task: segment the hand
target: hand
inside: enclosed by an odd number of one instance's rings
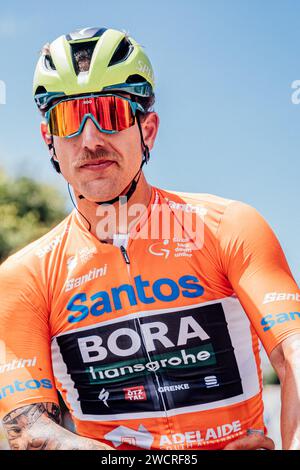
[[[273,440],[266,436],[259,430],[248,430],[247,435],[235,440],[226,446],[223,450],[256,450],[261,449],[270,450],[274,450],[275,446]]]

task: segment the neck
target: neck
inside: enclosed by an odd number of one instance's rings
[[[112,243],[115,234],[127,234],[131,226],[142,214],[147,208],[150,202],[152,189],[151,185],[147,182],[142,172],[135,191],[127,202],[123,204],[119,201],[109,205],[99,205],[87,199],[79,199],[79,194],[75,189],[74,192],[78,209],[89,222],[91,226],[90,231],[95,237],[104,242]],[[88,228],[88,223],[79,213],[78,215],[83,224]]]

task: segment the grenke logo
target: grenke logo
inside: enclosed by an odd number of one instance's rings
[[[123,307],[124,298],[126,298],[131,306],[136,306],[139,301],[145,304],[150,304],[154,303],[158,300],[164,302],[171,302],[182,296],[188,298],[195,298],[203,295],[204,289],[197,277],[190,275],[185,275],[179,278],[177,282],[174,279],[164,278],[157,279],[151,286],[149,280],[143,280],[141,275],[134,277],[134,285],[127,284],[123,284],[117,287],[112,287],[110,292],[104,291],[100,291],[90,296],[89,301],[93,302],[91,306],[87,306],[88,300],[86,293],[80,293],[73,296],[67,304],[66,310],[77,313],[69,315],[68,320],[71,323],[76,323],[82,321],[90,314],[94,316],[99,316],[105,313],[110,313],[114,310],[121,310]]]

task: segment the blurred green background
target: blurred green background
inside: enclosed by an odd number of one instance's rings
[[[59,193],[57,189],[48,185],[39,183],[37,181],[27,177],[22,177],[14,179],[7,176],[8,175],[0,168],[0,263],[4,261],[8,256],[24,246],[40,237],[61,221],[67,214],[65,198]]]

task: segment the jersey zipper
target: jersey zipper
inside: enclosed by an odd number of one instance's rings
[[[163,393],[159,392],[159,387],[161,386],[159,378],[155,371],[151,373],[153,373],[155,377],[156,385],[157,386],[156,391],[158,400],[161,404],[161,410],[165,412],[165,417],[170,436],[171,437],[173,433],[170,424],[169,420],[168,413]],[[138,331],[142,341],[141,343],[144,350],[144,354],[149,362],[152,362],[152,359],[147,350],[144,339],[139,318],[137,316],[134,320],[135,326]],[[128,275],[129,280],[131,281],[131,274],[130,270],[131,264],[129,256],[125,246],[121,244],[120,246],[120,250],[127,267]]]
[[[126,263],[128,265],[130,264],[130,260],[127,252],[125,247],[122,244],[120,247],[121,252]]]

